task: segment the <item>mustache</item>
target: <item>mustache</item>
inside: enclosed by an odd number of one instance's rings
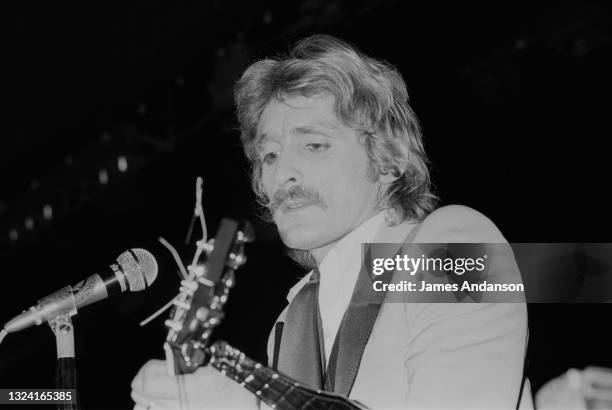
[[[316,205],[322,207],[323,209],[327,208],[327,205],[320,194],[315,189],[298,185],[294,185],[288,188],[281,188],[276,191],[272,197],[269,207],[272,212],[275,212],[286,200],[304,200],[311,201]]]

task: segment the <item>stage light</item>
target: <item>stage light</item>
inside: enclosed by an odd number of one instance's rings
[[[128,168],[127,158],[124,156],[119,156],[117,161],[117,165],[120,172],[126,172]]]
[[[14,242],[18,240],[19,234],[18,236],[18,231],[15,229],[11,229],[9,233],[9,237],[12,242]]]
[[[99,182],[102,184],[107,184],[108,182],[108,174],[106,170],[105,169],[101,169],[99,172]]]
[[[34,223],[33,218],[31,217],[26,217],[24,223],[25,226],[27,230],[31,231],[33,229]]]
[[[43,213],[44,219],[48,220],[52,219],[53,215],[53,213],[51,205],[48,205],[48,204],[43,207]]]

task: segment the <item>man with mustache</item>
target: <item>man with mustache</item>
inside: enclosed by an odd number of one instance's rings
[[[313,270],[293,287],[288,295],[289,305],[281,314],[271,334],[268,349],[269,365],[311,388],[330,390],[375,409],[400,408],[462,408],[467,409],[532,408],[529,391],[523,392],[523,364],[526,346],[527,318],[524,303],[493,304],[489,303],[370,303],[359,298],[370,291],[361,269],[361,243],[505,243],[505,239],[490,220],[474,210],[459,205],[436,209],[436,196],[432,194],[420,129],[415,115],[409,105],[405,83],[396,68],[363,54],[351,45],[329,36],[319,35],[301,40],[287,57],[262,60],[250,65],[236,85],[235,96],[243,146],[252,166],[253,188],[294,258]],[[243,388],[207,367],[184,377],[190,405],[194,408],[255,408],[265,406]],[[165,363],[153,360],[143,367],[132,384],[136,409],[180,408],[175,379],[166,375]]]

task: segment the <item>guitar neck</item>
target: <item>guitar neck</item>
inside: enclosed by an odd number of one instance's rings
[[[222,373],[250,391],[267,404],[274,409],[293,410],[301,409],[310,410],[361,410],[366,408],[360,404],[342,396],[320,390],[315,390],[302,385],[286,376],[281,374],[250,359],[240,351],[230,346],[226,342],[218,341],[209,348],[210,356],[209,364]]]

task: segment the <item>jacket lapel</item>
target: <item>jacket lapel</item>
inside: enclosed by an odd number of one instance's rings
[[[349,306],[345,313],[333,346],[327,373],[330,381],[326,384],[336,393],[348,396],[354,384],[365,348],[381,308],[386,296],[386,292],[375,292],[372,285],[374,279],[370,276],[367,267],[371,265],[372,259],[371,250],[368,244],[364,244],[362,250],[362,265]],[[393,227],[382,226],[372,243],[390,243],[384,249],[385,254],[377,254],[376,257],[391,258],[397,254],[403,243],[412,242],[417,230],[417,225],[406,223]],[[388,283],[394,272],[386,272],[375,280],[382,280]]]
[[[303,384],[315,389],[323,388],[323,381],[320,340],[318,332],[319,323],[317,298],[319,282],[319,275],[316,267],[310,281],[303,285],[288,307],[285,324],[282,330],[282,339],[279,344],[278,353],[274,359],[280,372],[293,378]]]

